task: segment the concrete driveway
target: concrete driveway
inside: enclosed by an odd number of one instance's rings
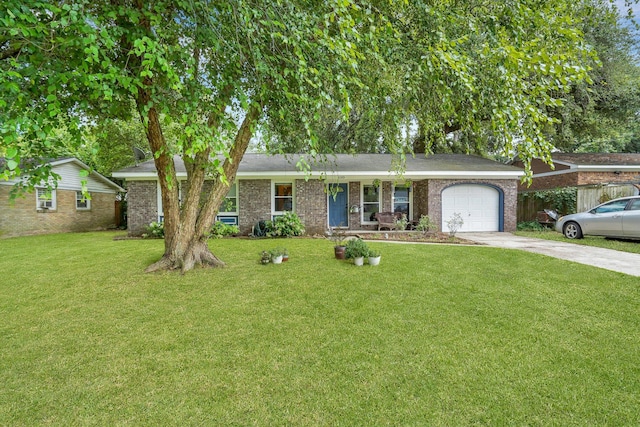
[[[503,232],[471,233],[473,232],[456,234],[461,238],[490,246],[528,251],[550,256],[583,264],[593,266],[640,277],[640,254],[635,254],[608,249],[579,245],[567,242],[562,242],[517,236],[510,233]]]

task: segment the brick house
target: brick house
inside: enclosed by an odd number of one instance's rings
[[[308,177],[296,167],[299,155],[273,155],[247,153],[240,164],[236,179],[218,215],[218,220],[238,225],[242,234],[248,234],[257,221],[271,219],[287,211],[295,211],[303,222],[308,234],[322,234],[331,226],[340,226],[353,230],[376,230],[378,225],[373,216],[374,212],[404,212],[411,221],[417,221],[422,214],[428,216],[446,232],[446,222],[454,212],[460,213],[465,221],[460,231],[515,231],[518,180],[523,174],[521,169],[475,156],[450,154],[422,156],[407,159],[405,169],[401,175],[394,171],[394,156],[385,154],[331,155],[325,163],[312,164]],[[112,176],[126,180],[128,189],[128,228],[131,235],[141,235],[149,223],[163,218],[159,184],[153,160],[114,172]],[[174,160],[181,187],[181,194],[185,194],[186,172],[182,160],[178,156]]]
[[[640,185],[640,153],[552,153],[554,168],[537,159],[532,162],[532,170],[533,174],[531,185],[519,184],[518,191],[522,193],[559,188],[572,187],[577,187],[577,212],[585,211],[596,205],[603,197],[612,198],[638,194],[638,185]],[[521,162],[516,161],[512,165],[522,167]]]
[[[125,190],[105,177],[93,171],[85,179],[79,175],[81,170],[91,170],[87,165],[75,158],[64,158],[49,162],[53,172],[60,176],[57,187],[49,193],[45,187],[37,187],[35,191],[17,198],[12,204],[9,199],[10,190],[17,181],[0,181],[0,238],[26,235],[97,230],[115,226],[115,208],[116,194]],[[83,197],[81,180],[85,180],[91,199]]]

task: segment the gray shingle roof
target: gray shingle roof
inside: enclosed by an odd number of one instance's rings
[[[523,171],[519,168],[476,156],[457,154],[437,154],[425,156],[419,153],[415,158],[409,156],[406,160],[405,173],[438,172],[459,173],[489,172],[515,174]],[[387,173],[394,171],[398,157],[388,154],[361,154],[355,155],[339,154],[326,156],[326,162],[313,162],[311,158],[305,157],[310,164],[313,172],[321,172],[346,174]],[[238,175],[269,174],[298,173],[299,169],[296,164],[303,155],[298,154],[284,155],[274,155],[246,153],[239,167]],[[154,161],[150,160],[135,166],[122,169],[114,172],[114,176],[131,175],[145,175],[156,172]],[[176,155],[175,160],[177,174],[186,174],[183,161]]]

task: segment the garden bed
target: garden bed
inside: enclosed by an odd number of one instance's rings
[[[442,243],[451,244],[474,245],[479,244],[476,242],[461,238],[457,236],[452,237],[449,233],[439,232],[430,232],[426,233],[415,231],[392,231],[386,232],[358,233],[354,234],[366,240],[391,241],[396,241],[422,243]]]

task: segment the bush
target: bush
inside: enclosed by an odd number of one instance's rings
[[[212,227],[209,236],[216,239],[228,236],[233,236],[239,234],[239,230],[238,226],[226,224],[220,221],[216,221]]]
[[[360,238],[356,238],[348,241],[345,250],[345,258],[349,259],[368,256],[369,252],[369,249],[366,243]]]
[[[164,226],[163,222],[156,222],[154,221],[149,224],[146,228],[146,233],[142,234],[143,239],[144,238],[164,238]]]
[[[289,237],[300,236],[305,233],[305,228],[298,215],[293,212],[286,212],[284,215],[277,217],[272,221],[266,221],[266,233],[268,237]]]
[[[400,230],[401,231],[406,230],[406,228],[409,222],[407,216],[403,213],[400,218],[396,219],[395,222],[396,230]]]
[[[517,230],[520,231],[544,231],[545,227],[538,222],[536,221],[528,221],[526,222],[519,222],[517,225]]]
[[[430,231],[437,229],[437,225],[430,219],[428,215],[421,215],[421,216],[417,225],[416,228],[419,231],[421,231],[426,234]]]
[[[464,222],[460,213],[454,212],[450,219],[446,221],[446,223],[449,229],[449,233],[451,237],[455,237],[455,235],[457,232],[462,226]]]

